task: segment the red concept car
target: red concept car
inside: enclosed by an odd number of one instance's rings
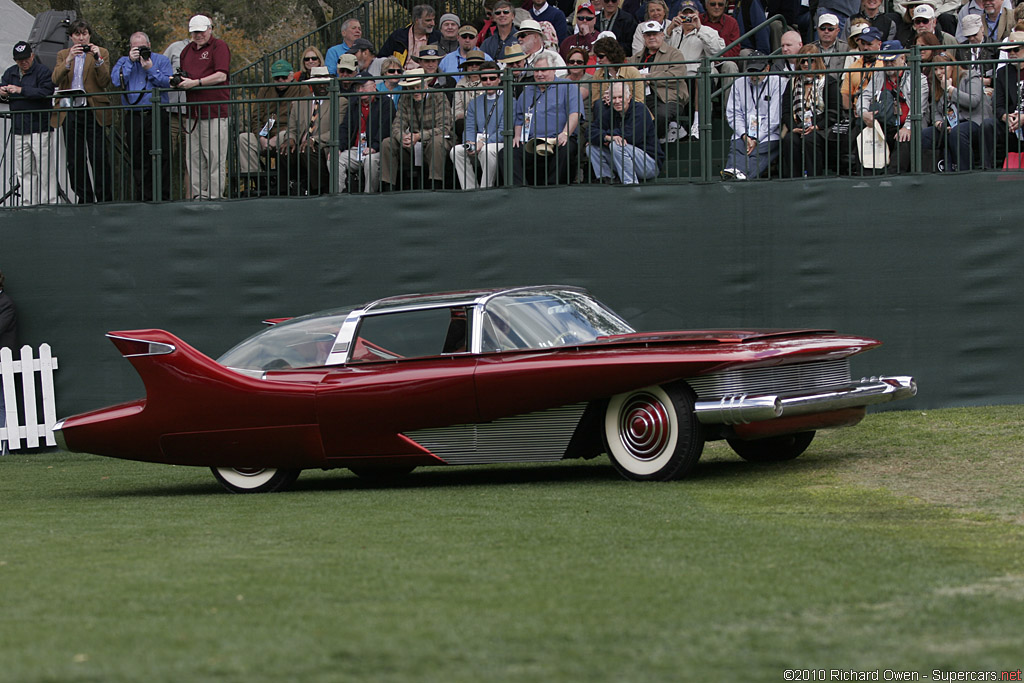
[[[146,398],[64,419],[54,427],[64,448],[139,461],[210,467],[223,486],[234,492],[279,491],[289,486],[304,468],[348,468],[361,476],[403,475],[418,466],[551,461],[608,454],[614,467],[629,480],[671,480],[692,471],[707,440],[726,439],[738,455],[752,461],[788,460],[804,452],[818,429],[854,425],[864,417],[867,405],[911,397],[918,389],[910,376],[880,377],[850,381],[849,357],[879,345],[879,341],[822,330],[712,330],[639,333],[583,289],[543,286],[401,296],[278,321],[213,361],[168,332],[157,330],[114,331],[107,335],[143,378]]]

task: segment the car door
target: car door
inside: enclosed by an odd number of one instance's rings
[[[437,307],[431,308],[364,314],[354,331],[347,363],[328,373],[317,389],[316,406],[325,452],[328,458],[375,456],[425,455],[427,451],[402,434],[417,429],[476,423],[479,419],[474,381],[476,357],[467,351],[468,321],[466,307]]]

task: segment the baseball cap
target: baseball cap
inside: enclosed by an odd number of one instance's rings
[[[13,48],[13,59],[18,60],[25,59],[33,53],[30,44],[25,41],[18,41]]]
[[[936,16],[934,8],[929,4],[920,4],[915,7],[912,14],[912,18],[916,19],[919,18],[931,19]]]
[[[360,50],[368,50],[372,52],[376,52],[373,43],[364,38],[359,38],[353,42],[349,50],[349,52],[353,53]]]
[[[189,22],[189,32],[206,31],[212,27],[212,22],[210,18],[204,15],[199,14],[192,17]]]
[[[878,56],[878,59],[884,62],[889,62],[896,59],[904,48],[900,41],[890,40],[882,43],[881,52]]]
[[[337,63],[337,70],[339,71],[344,70],[354,72],[358,71],[358,62],[355,56],[349,52],[340,56]]]
[[[983,25],[983,21],[980,15],[972,14],[967,14],[961,21],[961,26],[962,32],[965,37],[975,35],[982,30]]]
[[[823,13],[819,18],[816,24],[819,28],[824,25],[828,25],[838,27],[840,22],[838,18],[835,14],[829,13]]]
[[[647,21],[641,24],[641,30],[643,34],[650,33],[658,33],[663,32],[663,28],[660,22],[654,21]]]
[[[857,40],[867,42],[880,41],[883,37],[881,30],[873,26],[871,26],[861,31],[856,37]]]
[[[292,65],[286,59],[280,59],[273,63],[270,68],[270,74],[272,78],[290,75],[293,71]]]

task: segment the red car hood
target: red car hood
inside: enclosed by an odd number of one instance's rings
[[[835,334],[835,330],[821,329],[762,329],[740,330],[733,329],[729,330],[699,330],[643,332],[598,337],[597,343],[648,342],[696,342],[739,343],[802,336]]]

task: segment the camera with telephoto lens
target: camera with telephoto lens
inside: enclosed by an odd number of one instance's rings
[[[175,73],[170,77],[169,82],[170,86],[175,88],[179,87],[183,80],[190,78],[189,74],[180,68],[175,71]]]
[[[138,54],[140,61],[149,60],[151,56],[152,52],[150,46],[138,46]]]

